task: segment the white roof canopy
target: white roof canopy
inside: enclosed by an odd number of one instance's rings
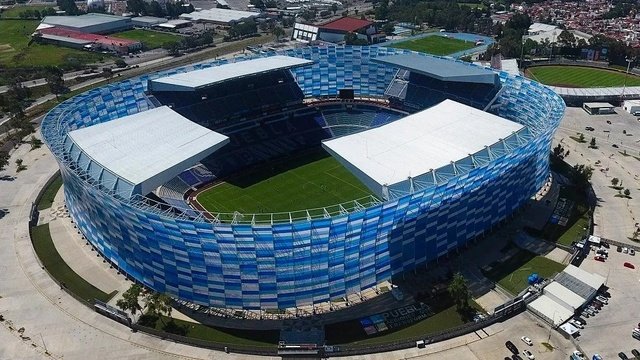
[[[549,322],[557,326],[569,320],[574,314],[573,309],[568,308],[564,305],[557,302],[552,298],[546,295],[542,295],[528,305],[528,307]]]
[[[284,56],[273,56],[271,57],[259,58],[216,66],[198,70],[177,74],[155,79],[149,81],[149,89],[153,91],[191,91],[225,81],[272,71],[286,69],[301,66],[310,65],[314,61],[294,57]]]
[[[382,126],[342,137],[328,140],[323,143],[324,148],[340,161],[374,191],[379,193],[382,186],[395,184],[450,164],[466,157],[496,143],[524,127],[519,124],[451,100],[445,100],[438,105]]]
[[[577,294],[573,292],[557,282],[552,282],[544,288],[544,293],[549,296],[553,298],[558,302],[560,302],[574,310],[577,309],[587,301]]]
[[[81,156],[87,156],[89,160],[82,161],[92,177],[101,180],[105,177],[104,170],[132,185],[131,193],[146,194],[172,178],[229,142],[228,136],[214,132],[191,121],[167,107],[165,106],[69,132],[68,136],[80,150],[79,161]]]

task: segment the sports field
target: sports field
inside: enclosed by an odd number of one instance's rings
[[[196,199],[203,207],[212,212],[220,212],[231,213],[237,211],[244,214],[282,212],[317,208],[334,205],[340,203],[365,197],[371,193],[361,182],[336,160],[320,149],[311,154],[296,158],[290,158],[283,161],[271,163],[253,172],[247,172],[230,177],[223,182],[199,194]]]
[[[466,41],[453,38],[436,35],[431,35],[418,39],[405,41],[391,45],[392,47],[405,49],[422,52],[435,55],[447,55],[475,47],[475,43],[470,41]]]
[[[541,83],[554,86],[586,88],[595,87],[608,87],[623,86],[625,82],[625,73],[623,72],[595,68],[575,66],[540,66],[527,69],[526,75],[531,78]],[[640,86],[640,77],[630,74],[626,81],[626,86]]]
[[[0,24],[0,65],[11,67],[50,66],[67,66],[73,64],[97,63],[99,61],[112,58],[108,55],[100,54],[91,52],[45,44],[29,43],[31,39],[31,35],[39,24],[38,20],[2,20]]]
[[[113,35],[115,37],[139,41],[143,43],[145,49],[153,49],[161,47],[165,43],[174,43],[179,41],[185,37],[178,35],[154,31],[138,29],[134,29],[118,33]]]

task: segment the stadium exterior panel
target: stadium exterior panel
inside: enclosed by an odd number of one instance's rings
[[[540,189],[548,177],[551,139],[563,115],[564,105],[560,97],[544,86],[526,79],[501,73],[502,88],[498,100],[501,105],[495,114],[528,127],[530,136],[495,147],[461,171],[438,173],[434,185],[418,191],[399,193],[391,200],[335,216],[272,223],[215,223],[203,217],[177,216],[171,212],[151,206],[143,197],[123,198],[84,173],[73,161],[64,146],[67,133],[73,130],[147,110],[150,106],[145,93],[148,75],[93,90],[68,100],[48,113],[42,124],[43,137],[60,164],[67,206],[71,216],[87,239],[108,259],[130,276],[156,291],[207,306],[253,309],[286,308],[323,302],[361,291],[439,257],[481,235],[512,214]],[[382,96],[397,70],[372,61],[376,56],[407,52],[402,50],[373,47],[331,47],[308,47],[287,51],[286,55],[314,60],[314,65],[290,70],[306,96],[336,95],[340,88],[353,88],[359,96]],[[194,69],[189,67],[168,71],[164,75]],[[219,61],[197,67],[217,65]]]

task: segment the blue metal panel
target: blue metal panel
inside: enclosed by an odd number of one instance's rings
[[[104,256],[116,264],[125,272],[153,289],[203,305],[237,308],[282,308],[327,301],[369,288],[397,274],[414,269],[479,235],[510,215],[528,200],[546,181],[549,168],[548,155],[553,134],[563,114],[564,104],[557,94],[534,82],[500,73],[505,89],[498,100],[503,106],[498,110],[498,115],[525,125],[531,134],[523,144],[491,160],[487,151],[477,155],[484,158],[466,173],[387,202],[345,215],[269,225],[234,224],[187,220],[146,207],[141,203],[111,195],[105,189],[93,185],[73,167],[64,139],[69,131],[149,109],[144,93],[147,79],[185,71],[181,68],[158,74],[151,74],[93,90],[64,102],[47,114],[42,124],[43,137],[61,166],[67,204],[71,215],[87,238]],[[374,57],[407,52],[399,49],[330,46],[287,50],[286,55],[315,60],[314,66],[294,69],[292,73],[307,96],[334,95],[341,87],[354,87],[359,95],[382,96],[395,73],[394,69],[371,61]],[[213,61],[202,66],[214,66],[223,62]],[[470,168],[469,161],[459,164]]]

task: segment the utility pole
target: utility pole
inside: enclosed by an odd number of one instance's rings
[[[624,101],[625,92],[626,88],[626,84],[628,76],[629,70],[630,70],[630,66],[634,59],[628,58],[625,59],[628,64],[627,66],[625,75],[623,88],[622,93],[621,100],[622,104]]]

